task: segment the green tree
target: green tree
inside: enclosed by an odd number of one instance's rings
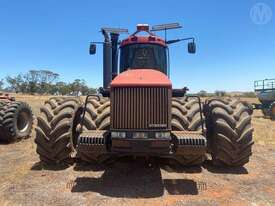
[[[32,93],[42,93],[40,94],[50,93],[50,91],[52,88],[52,84],[58,79],[59,75],[59,74],[53,72],[48,70],[31,70],[25,75],[25,79],[29,86],[29,92]]]
[[[206,97],[207,96],[207,92],[204,90],[200,90],[202,91],[198,92],[198,95],[201,97]]]
[[[221,97],[225,97],[226,96],[226,92],[224,91],[216,90],[215,93],[216,96]]]
[[[24,77],[20,74],[14,77],[8,76],[6,78],[6,82],[7,82],[9,86],[8,87],[9,90],[16,92],[25,92],[29,89],[27,89],[28,86],[24,79]]]
[[[70,84],[71,91],[72,91],[74,95],[85,95],[89,94],[89,93],[91,89],[92,88],[89,88],[86,84],[85,80],[81,79],[83,80],[79,79],[75,79],[73,83]]]
[[[30,71],[23,75],[20,74],[14,77],[8,76],[7,75],[6,80],[9,86],[9,89],[16,92],[30,93],[34,94],[35,93],[43,93],[41,94],[47,93],[51,93],[53,83],[58,79],[59,75],[59,74],[46,70],[30,70]]]
[[[17,92],[28,93],[35,94],[33,93],[48,94],[54,94],[67,95],[71,94],[76,95],[85,95],[93,93],[96,93],[96,89],[88,87],[84,79],[76,79],[71,83],[67,83],[60,81],[56,82],[59,77],[59,74],[52,72],[48,70],[31,70],[23,75],[20,74],[14,77],[10,76],[6,76],[6,81],[8,85],[8,89]]]
[[[54,91],[53,94],[57,94],[57,93],[61,95],[68,95],[70,92],[70,86],[64,82],[58,82],[52,87],[54,87]]]

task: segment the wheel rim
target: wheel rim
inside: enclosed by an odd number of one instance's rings
[[[17,128],[20,133],[26,132],[28,129],[30,125],[30,117],[29,113],[25,112],[27,111],[22,111],[18,114],[17,123]]]

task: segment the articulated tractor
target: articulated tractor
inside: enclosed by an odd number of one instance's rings
[[[58,97],[52,98],[45,102],[38,120],[37,132],[35,140],[41,161],[48,164],[66,164],[77,158],[90,163],[101,162],[111,157],[128,156],[137,156],[171,158],[184,165],[198,165],[203,163],[207,156],[216,166],[241,166],[248,163],[253,143],[251,120],[252,111],[249,104],[235,99],[215,98],[204,100],[197,96],[187,94],[188,88],[178,89],[174,88],[169,76],[169,45],[179,42],[187,42],[188,52],[193,55],[196,51],[196,43],[194,38],[166,40],[166,30],[182,28],[178,23],[150,26],[146,24],[138,24],[136,32],[121,41],[119,37],[123,33],[128,33],[128,29],[102,28],[101,32],[104,38],[104,42],[92,42],[90,46],[90,54],[95,55],[97,43],[103,45],[103,86],[96,95],[92,94],[82,99],[67,97]],[[165,31],[165,38],[155,35],[159,31]]]

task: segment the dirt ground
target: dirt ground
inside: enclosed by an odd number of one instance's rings
[[[191,205],[195,206],[236,205],[267,206],[275,205],[275,122],[265,118],[260,111],[255,111],[253,115],[254,137],[255,143],[251,160],[245,167],[237,168],[214,168],[208,161],[200,167],[182,167],[178,165],[172,165],[156,159],[149,160],[125,158],[100,167],[79,163],[67,168],[43,168],[35,152],[35,146],[33,138],[8,145],[0,144],[0,206],[19,205],[82,205],[111,205],[115,206],[130,205],[165,205],[180,206]],[[26,96],[17,99],[30,102],[36,116],[40,106],[47,97],[40,97]],[[255,98],[248,101],[256,101]]]

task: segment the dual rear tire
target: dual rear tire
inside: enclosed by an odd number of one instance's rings
[[[37,145],[37,152],[39,155],[41,161],[48,164],[66,164],[70,163],[71,159],[71,154],[73,150],[73,145],[71,139],[71,133],[73,121],[81,105],[80,100],[75,98],[52,98],[45,102],[44,106],[40,110],[40,114],[37,118],[37,124],[35,142]]]
[[[171,121],[172,131],[193,131],[202,132],[202,124],[204,121],[204,117],[201,119],[199,103],[197,99],[193,98],[182,97],[180,98],[172,98],[172,119]],[[178,155],[173,158],[182,165],[188,166],[199,165],[203,163],[205,159],[205,155],[195,154],[189,155]]]
[[[252,140],[253,129],[251,123],[251,118],[252,110],[245,104],[235,99],[212,99],[207,101],[204,109],[205,113],[207,130],[207,138],[210,148],[209,146],[212,157],[213,164],[220,166],[242,166],[249,162],[249,158],[252,153],[253,138]]]
[[[71,156],[76,151],[77,139],[79,128],[79,124],[81,120],[83,109],[81,100],[76,98],[52,98],[45,102],[44,106],[40,110],[40,114],[38,117],[38,124],[36,130],[36,135],[35,142],[37,145],[37,152],[39,155],[41,161],[49,165],[60,164],[70,164],[72,161]],[[83,124],[83,130],[94,130],[98,129],[105,130],[109,128],[110,122],[109,117],[108,102],[104,99],[98,100],[92,97],[88,102],[85,117]],[[87,162],[96,161],[97,157],[91,157],[84,154],[85,153],[77,152],[77,157]]]
[[[110,128],[110,102],[108,98],[104,98],[90,97],[87,103],[85,115],[83,123],[83,131],[92,130],[109,130]],[[90,163],[100,162],[103,158],[104,160],[106,155],[102,154],[97,154],[95,153],[91,155],[92,154],[87,154],[84,152],[80,151],[77,151],[77,158],[81,159],[83,161]],[[78,126],[77,124],[81,121],[81,115],[80,115],[75,119],[76,124],[73,127],[73,131],[76,131]],[[77,139],[72,139],[74,143],[74,148],[76,147]],[[73,135],[74,138],[75,138],[79,135]]]

